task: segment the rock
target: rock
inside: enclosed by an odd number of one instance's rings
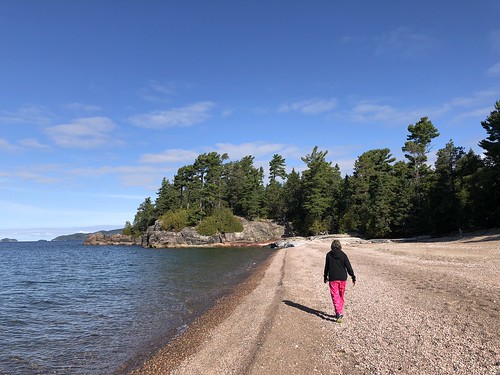
[[[18,242],[18,240],[16,239],[4,238],[0,240],[0,242]]]
[[[197,233],[195,229],[190,227],[186,227],[179,232],[175,232],[160,230],[158,230],[158,225],[156,224],[153,226],[149,227],[143,239],[142,247],[159,248],[193,246],[201,246],[213,244],[221,242],[219,235],[211,236],[203,236]]]
[[[211,236],[203,236],[197,233],[195,228],[188,227],[179,232],[169,232],[162,230],[158,220],[153,226],[149,227],[143,239],[142,247],[160,248],[171,247],[196,246],[250,246],[260,244],[267,244],[280,238],[284,235],[285,231],[284,227],[275,223],[270,220],[247,220],[243,218],[238,218],[241,222],[244,228],[242,232],[228,233],[223,233]]]
[[[115,234],[107,236],[99,232],[88,235],[84,242],[84,245],[141,245],[141,239],[134,239],[131,235]]]
[[[247,220],[243,218],[238,218],[241,222],[244,228],[242,232],[232,233],[222,233],[211,236],[205,236],[201,235],[192,227],[186,227],[179,232],[163,231],[159,220],[147,229],[146,233],[136,239],[129,235],[116,234],[112,235],[105,235],[101,233],[90,234],[83,243],[86,245],[138,245],[147,248],[191,247],[200,246],[247,246],[266,245],[283,237],[285,232],[285,228],[269,220]]]

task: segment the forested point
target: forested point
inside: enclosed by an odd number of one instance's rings
[[[154,203],[149,197],[139,206],[133,222],[126,222],[124,233],[139,235],[159,219],[165,230],[179,231],[186,226],[196,226],[201,234],[241,230],[232,215],[253,219],[263,218],[271,219],[288,226],[294,235],[305,236],[332,233],[353,233],[368,238],[386,238],[405,237],[425,234],[440,235],[473,230],[500,227],[500,101],[496,101],[494,111],[480,124],[488,135],[478,144],[484,151],[483,157],[454,144],[453,139],[437,152],[437,159],[433,166],[427,165],[427,156],[431,150],[433,139],[439,136],[438,130],[426,116],[414,124],[409,125],[407,138],[402,148],[404,160],[396,161],[388,148],[367,150],[355,161],[353,174],[342,177],[338,166],[325,160],[328,151],[321,151],[315,146],[311,153],[301,158],[306,167],[301,174],[293,170],[286,174],[286,160],[276,153],[269,163],[268,182],[264,182],[264,169],[254,167],[254,156],[246,156],[237,161],[230,161],[228,155],[212,152],[199,155],[193,164],[180,167],[172,181],[163,178]]]

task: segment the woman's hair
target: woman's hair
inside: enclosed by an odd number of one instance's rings
[[[340,241],[335,239],[335,240],[332,241],[331,246],[331,250],[340,250],[342,249],[342,245],[341,245]]]

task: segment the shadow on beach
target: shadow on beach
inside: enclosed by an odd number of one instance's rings
[[[298,303],[292,301],[286,300],[281,301],[288,306],[290,306],[296,308],[300,310],[319,317],[320,318],[324,320],[332,321],[336,321],[336,319],[335,315],[331,315],[326,313],[322,311],[316,310]]]

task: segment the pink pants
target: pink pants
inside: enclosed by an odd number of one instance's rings
[[[329,287],[332,300],[334,308],[336,314],[342,314],[344,305],[344,298],[346,286],[346,280],[335,280],[329,282]]]

